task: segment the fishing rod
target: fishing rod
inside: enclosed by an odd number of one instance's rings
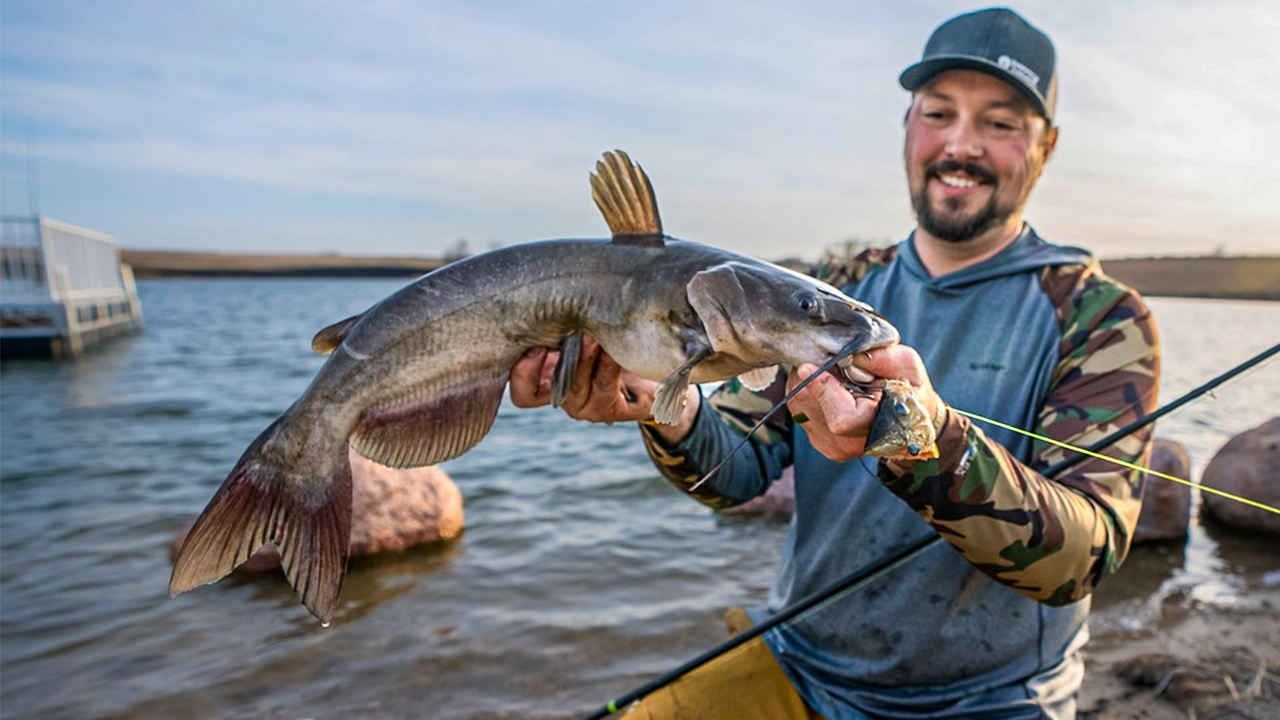
[[[1272,357],[1280,352],[1280,344],[1277,344],[1192,390],[1144,418],[1135,421],[1099,441],[1088,449],[1095,452],[1110,445],[1137,430],[1176,410]],[[1056,474],[1072,467],[1088,458],[1088,454],[1078,452],[1075,456],[1064,460],[1046,470],[1045,474]]]
[[[763,634],[844,594],[858,589],[884,574],[905,564],[943,540],[941,535],[934,534],[906,547],[890,557],[843,578],[829,586],[789,606],[750,629],[707,651],[638,688],[610,701],[581,720],[600,720],[676,680],[695,669]],[[1057,463],[1040,473],[1047,477],[1056,476],[1094,454],[1216,388],[1279,353],[1279,343],[1214,378],[1150,414],[1118,430],[1085,448],[1074,448],[1076,454]]]

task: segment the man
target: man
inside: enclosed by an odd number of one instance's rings
[[[1010,10],[992,9],[956,17],[935,30],[920,61],[899,78],[913,99],[905,121],[904,161],[918,225],[905,242],[818,273],[883,313],[901,331],[902,344],[873,351],[857,363],[876,376],[909,380],[939,430],[939,459],[875,464],[861,455],[876,403],[849,393],[830,375],[821,376],[790,403],[790,410],[692,495],[716,508],[737,504],[763,493],[785,465],[795,465],[796,510],[768,607],[749,612],[755,622],[936,532],[948,540],[815,613],[764,634],[769,654],[750,649],[701,671],[667,697],[647,700],[635,712],[640,717],[922,717],[1065,718],[1074,716],[1090,591],[1123,561],[1140,506],[1141,474],[1095,459],[1062,477],[1048,479],[1038,473],[1065,456],[1066,450],[992,426],[979,426],[953,409],[962,409],[1077,445],[1087,445],[1155,408],[1158,370],[1155,330],[1149,312],[1136,293],[1107,279],[1086,251],[1047,244],[1022,220],[1022,206],[1057,142],[1055,57],[1049,38]],[[628,374],[592,344],[564,408],[574,417],[598,421],[641,420],[646,444],[661,473],[685,491],[731,448],[749,423],[816,367],[802,365],[761,393],[749,393],[733,380],[705,401],[694,387],[681,422],[667,427],[646,422],[653,384]],[[512,371],[512,398],[518,405],[545,405],[554,353],[536,349]],[[1149,433],[1138,433],[1106,452],[1140,462],[1149,448]]]

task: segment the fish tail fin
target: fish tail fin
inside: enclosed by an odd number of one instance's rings
[[[195,523],[176,557],[169,587],[171,597],[222,578],[244,562],[268,540],[279,550],[282,567],[293,588],[310,612],[327,625],[334,614],[345,575],[350,538],[352,498],[351,471],[343,443],[343,456],[332,463],[332,473],[322,477],[302,478],[271,463],[260,449],[275,426],[264,432],[246,452]]]

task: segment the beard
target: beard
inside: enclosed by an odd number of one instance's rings
[[[919,226],[931,235],[945,242],[960,243],[970,240],[1007,221],[1012,214],[1018,210],[1018,205],[1003,207],[997,202],[998,193],[997,178],[992,172],[978,165],[949,160],[928,166],[925,170],[921,187],[911,193],[911,200]],[[967,217],[959,214],[963,204],[959,198],[948,198],[943,201],[946,214],[936,211],[930,202],[927,193],[928,181],[941,175],[955,172],[963,172],[969,176],[992,185],[993,190],[987,203]]]

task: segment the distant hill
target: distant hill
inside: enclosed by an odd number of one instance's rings
[[[1104,271],[1113,278],[1136,289],[1143,295],[1235,299],[1280,300],[1280,256],[1240,257],[1224,257],[1210,256],[1115,259],[1102,261]]]
[[[353,257],[334,254],[321,255],[244,254],[155,251],[121,249],[121,260],[132,265],[136,278],[184,277],[237,277],[268,276],[291,277],[403,277],[420,275],[443,266],[447,261],[440,259],[393,257]]]
[[[142,278],[181,277],[242,277],[265,276],[292,277],[411,277],[429,272],[446,264],[444,259],[394,257],[356,257],[333,254],[316,255],[233,254],[129,250],[121,249],[122,260],[132,265],[136,276]],[[1280,256],[1244,257],[1209,257],[1118,258],[1103,261],[1104,270],[1111,276],[1149,296],[1175,296],[1213,298],[1280,300]],[[789,266],[803,264],[787,260]]]

